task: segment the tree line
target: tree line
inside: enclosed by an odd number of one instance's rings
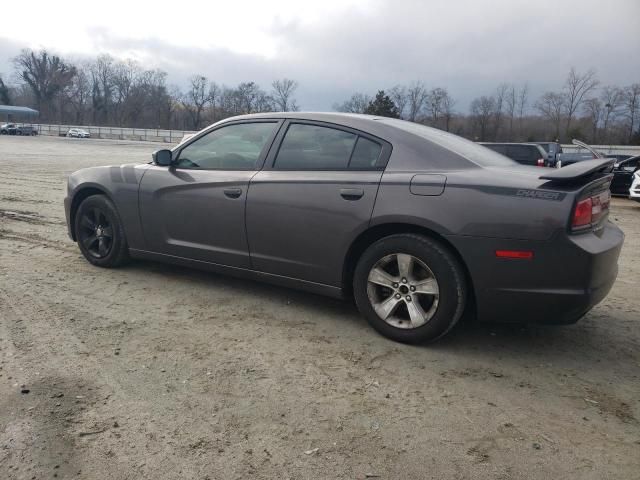
[[[275,111],[296,111],[300,108],[295,97],[298,85],[295,80],[284,78],[275,80],[265,89],[252,80],[234,86],[219,84],[203,75],[192,75],[184,88],[169,84],[167,72],[157,69],[145,69],[133,60],[119,60],[107,55],[101,55],[91,61],[74,62],[44,50],[36,51],[26,49],[13,59],[14,71],[12,85],[0,78],[0,104],[31,106],[40,111],[40,121],[66,124],[197,130],[218,120],[240,114]],[[583,72],[571,68],[561,88],[544,93],[535,99],[531,98],[529,85],[499,84],[494,91],[473,99],[466,113],[456,109],[456,100],[445,86],[428,87],[422,80],[378,90],[374,97],[360,91],[332,106],[336,111],[382,115],[417,122],[455,133],[477,141],[517,141],[552,140],[567,141],[573,138],[579,138],[595,144],[640,144],[640,82],[625,86],[601,85],[594,70]]]
[[[531,99],[529,85],[499,84],[493,92],[473,99],[466,114],[455,110],[456,102],[446,87],[429,88],[420,80],[407,85],[396,85],[385,91],[380,89],[374,99],[365,93],[355,93],[348,99],[332,106],[337,111],[356,113],[368,113],[406,119],[455,133],[477,141],[496,141],[511,142],[534,141],[568,141],[574,138],[582,139],[594,144],[640,144],[640,82],[624,87],[610,85],[601,85],[594,70],[579,73],[575,68],[571,68],[561,89],[543,93],[538,99]]]

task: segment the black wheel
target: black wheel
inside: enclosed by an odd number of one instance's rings
[[[374,243],[360,257],[354,275],[353,288],[355,300],[359,310],[373,327],[384,336],[403,343],[423,343],[436,340],[450,331],[460,318],[464,310],[467,296],[467,289],[463,270],[458,261],[443,245],[425,236],[413,234],[400,234],[386,237]]]
[[[124,231],[119,216],[113,203],[104,195],[92,195],[83,200],[78,209],[75,218],[75,234],[80,249],[85,258],[94,265],[102,267],[116,267],[125,263],[128,259],[128,247]]]

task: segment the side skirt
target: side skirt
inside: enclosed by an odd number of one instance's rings
[[[341,299],[345,298],[343,290],[339,287],[332,286],[263,272],[213,263],[176,256],[134,249],[129,249],[130,256],[133,258],[160,262],[183,266],[241,278],[260,281],[289,288],[305,291],[316,294]]]

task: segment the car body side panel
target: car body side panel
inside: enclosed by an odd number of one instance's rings
[[[80,170],[69,176],[67,197],[65,203],[68,220],[73,198],[77,193],[86,188],[93,188],[104,192],[114,203],[121,218],[130,248],[139,249],[145,249],[145,242],[141,227],[138,203],[138,196],[139,184],[150,164],[126,164],[119,166],[95,167]],[[73,226],[68,222],[70,230]]]
[[[250,178],[255,175],[256,171],[190,170],[151,166],[140,184],[139,200],[140,217],[148,251],[243,268],[250,268],[245,225],[245,201]],[[238,196],[229,197],[227,191],[238,191]]]
[[[470,273],[475,295],[477,318],[482,321],[533,323],[573,323],[604,298],[611,288],[617,275],[617,261],[624,236],[620,229],[609,222],[599,237],[591,232],[570,236],[559,233],[552,240],[542,241],[495,239],[465,236],[445,236],[462,256]],[[533,258],[529,260],[497,258],[495,254],[496,249],[507,250],[524,250],[533,252]]]
[[[372,225],[398,222],[413,223],[430,229],[440,234],[537,240],[548,240],[556,231],[565,229],[573,202],[573,195],[555,190],[544,189],[544,182],[538,180],[534,183],[529,175],[518,178],[517,172],[501,181],[499,174],[488,169],[474,170],[440,172],[446,179],[446,186],[441,194],[433,196],[410,195],[409,184],[415,172],[385,172],[382,178],[372,220]]]
[[[341,286],[343,262],[351,241],[368,227],[382,171],[286,171],[266,170],[252,178],[248,193],[246,221],[251,260],[254,269],[271,274],[287,276],[334,286]],[[340,193],[344,191],[359,190],[363,195],[356,199],[345,199]]]

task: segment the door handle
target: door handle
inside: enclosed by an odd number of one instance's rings
[[[227,188],[229,189],[224,189],[224,193],[227,197],[235,199],[240,197],[242,193],[242,189],[240,188]]]
[[[347,200],[351,200],[351,201],[360,199],[364,194],[364,190],[360,188],[342,188],[344,189],[340,189],[340,194],[343,198]]]

